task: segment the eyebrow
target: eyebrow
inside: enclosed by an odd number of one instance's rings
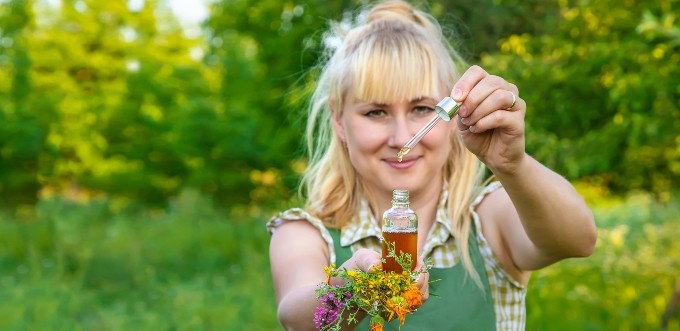
[[[437,101],[433,98],[428,96],[419,96],[421,97],[417,97],[409,101],[412,103],[424,101]]]
[[[415,103],[425,101],[431,101],[435,102],[437,101],[433,98],[428,96],[420,96],[407,101],[410,103]],[[374,102],[370,102],[369,105],[377,107],[386,107],[389,105],[386,103]]]

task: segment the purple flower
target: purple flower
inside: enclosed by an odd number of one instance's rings
[[[314,316],[314,323],[317,329],[321,330],[323,328],[333,323],[337,320],[340,315],[344,306],[344,302],[335,297],[334,292],[330,292],[325,294],[320,297],[321,306],[316,309]],[[348,292],[344,296],[347,298],[351,297],[351,293],[347,296]]]

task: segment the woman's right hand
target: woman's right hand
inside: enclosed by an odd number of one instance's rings
[[[372,270],[381,270],[382,266],[381,258],[381,254],[373,250],[363,248],[357,250],[352,257],[339,267],[348,270],[359,270],[364,272],[368,272]],[[429,273],[424,272],[419,275],[415,284],[421,294],[421,299],[423,303],[429,298]],[[330,278],[330,285],[343,285],[347,282],[339,276]],[[417,258],[415,270],[420,270],[426,267],[422,258]]]
[[[381,254],[373,250],[361,248],[354,253],[351,258],[346,261],[341,265],[339,269],[354,270],[359,270],[364,272],[368,272],[372,268],[375,266],[381,268]],[[343,285],[347,282],[339,276],[337,276],[330,279],[330,285]]]
[[[419,290],[421,294],[421,300],[423,304],[429,297],[429,272],[424,272],[420,274],[416,280],[416,286]],[[415,270],[424,270],[425,266],[424,262],[422,258],[418,258],[416,264]]]

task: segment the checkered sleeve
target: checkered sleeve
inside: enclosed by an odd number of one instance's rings
[[[330,255],[330,263],[335,263],[336,257],[332,238],[329,232],[323,224],[322,221],[300,208],[293,208],[279,213],[273,217],[266,223],[266,228],[271,235],[275,232],[276,228],[285,223],[293,221],[307,221],[320,231],[322,237],[327,243]]]
[[[474,222],[477,229],[477,239],[482,257],[484,258],[486,270],[494,302],[497,324],[497,330],[524,330],[526,321],[526,310],[525,305],[526,287],[517,281],[501,267],[500,262],[494,254],[482,231],[482,224],[477,213],[473,210],[483,199],[488,194],[501,187],[500,182],[494,182],[485,188],[477,198],[471,207]]]

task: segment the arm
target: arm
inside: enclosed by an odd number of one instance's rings
[[[505,190],[494,193],[480,207],[480,214],[485,220],[484,230],[494,251],[503,262],[504,266],[521,274],[525,271],[539,269],[566,257],[591,255],[596,239],[595,223],[591,211],[569,182],[529,156],[525,153],[524,122],[526,103],[520,97],[516,86],[499,77],[490,75],[478,66],[472,66],[458,81],[452,92],[452,98],[462,102],[457,121],[457,129],[467,148],[485,163],[501,182]]]
[[[315,292],[316,287],[325,280],[324,266],[329,263],[329,254],[327,246],[319,234],[318,230],[306,221],[292,221],[279,226],[272,235],[270,246],[270,261],[273,281],[276,294],[278,319],[286,330],[314,330],[313,317],[317,303]]]
[[[500,198],[505,200],[498,203],[499,208],[492,212],[491,224],[499,229],[503,241],[507,243],[510,257],[519,270],[536,270],[565,258],[589,256],[593,251],[597,237],[592,213],[582,198],[568,181],[527,155],[513,172],[493,171],[501,182],[505,190]],[[505,212],[514,207],[515,213]]]
[[[329,264],[329,257],[328,246],[319,234],[319,230],[305,221],[292,221],[279,226],[274,233],[270,245],[270,262],[278,306],[278,317],[285,330],[316,330],[313,321],[315,312],[318,302],[315,292],[319,284],[327,281],[324,267]],[[341,266],[350,269],[368,270],[372,265],[380,264],[380,253],[365,249],[360,249]],[[358,313],[355,317],[359,320],[363,319],[367,314]],[[332,278],[331,283],[342,282],[340,278]],[[356,328],[356,323],[351,326]]]

